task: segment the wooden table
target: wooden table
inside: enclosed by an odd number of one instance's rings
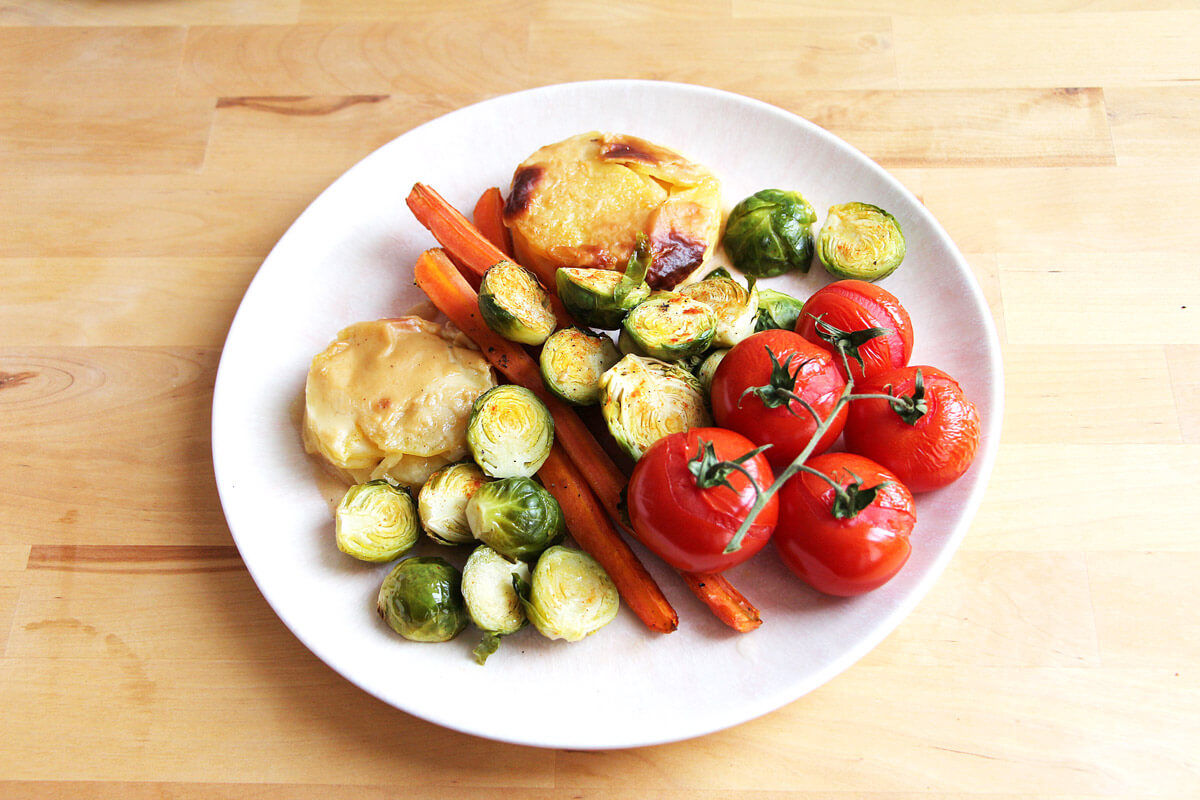
[[[1200,517],[1200,11],[1193,2],[916,2],[894,15],[870,0],[644,2],[311,0],[12,0],[0,4],[0,797],[483,798],[703,798],[1200,797],[1200,637],[1197,629]],[[209,443],[211,390],[223,339],[243,291],[273,243],[321,189],[371,150],[420,123],[473,101],[537,85],[597,77],[643,77],[704,84],[755,96],[809,118],[866,151],[920,196],[962,248],[990,299],[1004,345],[1008,396],[1001,453],[981,513],[946,574],[906,622],[860,663],[812,694],[760,719],[694,741],[619,752],[543,751],[470,738],[408,716],[366,695],[318,661],[271,612],[241,563],[217,501]]]

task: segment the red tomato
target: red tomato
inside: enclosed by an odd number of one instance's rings
[[[859,280],[843,280],[828,284],[806,300],[795,330],[808,340],[834,353],[836,363],[845,378],[852,377],[856,380],[907,364],[913,349],[913,331],[910,316],[896,297],[875,284]],[[852,371],[847,375],[840,352],[844,352]],[[884,330],[882,335],[870,336],[869,331],[873,328]]]
[[[922,492],[940,488],[959,478],[969,467],[975,456],[981,437],[980,419],[974,404],[966,398],[960,385],[943,371],[927,366],[910,366],[882,373],[854,386],[854,394],[881,394],[897,397],[896,403],[885,399],[856,399],[851,402],[845,433],[847,449],[872,459],[893,471],[912,492]],[[921,386],[916,385],[918,370],[921,375]]]
[[[724,477],[728,483],[702,488],[690,467],[702,461],[704,443],[710,443],[713,457],[706,462],[738,460],[754,450],[756,445],[737,433],[719,428],[695,428],[663,437],[648,448],[636,464],[627,489],[627,507],[633,530],[644,545],[677,569],[689,572],[719,572],[743,562],[762,549],[773,533],[778,515],[778,497],[772,496],[751,524],[738,550],[729,554],[724,551],[757,499],[757,491],[763,491],[774,482],[773,472],[762,454],[753,455],[740,464],[750,475],[731,469]]]
[[[853,596],[876,589],[892,578],[906,562],[911,550],[909,536],[916,522],[913,497],[906,487],[889,471],[865,457],[845,452],[834,452],[809,459],[805,464],[828,476],[841,486],[852,503],[855,499],[866,506],[852,515],[841,518],[835,516],[837,492],[826,480],[807,472],[799,472],[779,490],[779,520],[774,538],[776,548],[791,571],[818,591],[836,596]],[[877,488],[873,498],[869,493],[872,488]]]
[[[727,353],[713,376],[710,392],[714,419],[718,425],[735,430],[758,445],[772,444],[765,454],[775,470],[781,470],[798,456],[815,434],[818,424],[802,404],[780,392],[791,392],[808,402],[823,420],[830,416],[845,386],[845,381],[835,365],[833,355],[789,330],[767,330],[755,334],[740,342]],[[817,454],[826,451],[840,435],[848,409],[844,404],[812,453]],[[747,392],[758,387],[766,387],[762,393]],[[772,353],[779,365],[772,363]]]

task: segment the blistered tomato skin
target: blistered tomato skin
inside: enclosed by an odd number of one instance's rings
[[[836,596],[855,596],[877,589],[892,579],[906,563],[911,552],[909,537],[917,522],[912,494],[892,473],[868,459],[851,453],[834,452],[812,458],[806,463],[842,485],[861,480],[864,489],[882,484],[870,505],[851,518],[837,519],[833,512],[835,490],[827,481],[806,472],[799,472],[779,490],[779,520],[774,537],[775,546],[786,566],[799,578],[820,592]]]
[[[887,399],[861,399],[851,401],[845,432],[846,449],[872,459],[894,472],[911,491],[919,493],[941,488],[955,481],[965,473],[975,458],[981,438],[980,417],[974,404],[966,398],[960,385],[945,372],[930,366],[911,366],[886,372],[855,385],[855,394],[884,394],[902,398],[920,395],[925,411],[910,425]],[[922,391],[917,392],[917,370],[922,375]]]
[[[898,299],[885,289],[865,281],[848,279],[834,282],[817,291],[806,301],[796,326],[796,332],[813,343],[836,354],[835,363],[844,376],[857,380],[907,365],[914,347],[913,329],[910,316]],[[886,329],[887,333],[870,339],[856,348],[862,360],[861,366],[851,354],[847,359],[850,370],[848,374],[836,346],[823,336],[819,321],[848,333],[874,328]]]
[[[751,478],[733,470],[727,477],[731,486],[700,488],[688,465],[698,454],[701,442],[711,442],[718,460],[733,460],[753,450],[754,444],[737,433],[719,428],[694,428],[661,438],[647,449],[635,466],[627,492],[627,504],[630,521],[639,541],[675,568],[689,572],[720,572],[743,562],[761,550],[770,539],[778,518],[778,498],[772,497],[757,516],[736,552],[723,552],[756,501],[755,484],[761,490],[774,483],[774,475],[762,453],[743,463]]]
[[[774,368],[770,353],[791,372],[798,370],[794,381],[788,381],[786,387],[805,400],[822,419],[829,417],[845,387],[845,381],[838,369],[832,354],[791,331],[768,330],[754,334],[738,344],[726,354],[713,377],[710,393],[714,419],[718,425],[735,430],[758,445],[772,445],[765,453],[772,467],[780,472],[797,457],[815,433],[819,423],[798,401],[791,400],[775,407],[762,397],[746,390],[771,385]],[[843,405],[812,453],[818,454],[828,449],[840,435],[848,409]]]

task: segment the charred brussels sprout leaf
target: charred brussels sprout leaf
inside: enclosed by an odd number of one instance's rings
[[[666,293],[637,305],[624,319],[623,330],[637,352],[663,360],[676,360],[699,354],[711,346],[718,327],[718,318],[709,306],[684,294]]]
[[[458,570],[443,559],[436,557],[411,557],[397,564],[383,581],[377,598],[377,610],[381,617],[395,632],[412,641],[429,642],[448,641],[456,636],[467,626],[469,619],[461,592],[461,575]]]
[[[831,206],[818,238],[818,255],[828,272],[839,278],[875,281],[888,276],[898,268],[906,255],[906,244],[899,222],[888,212],[876,206],[858,202]]]
[[[475,537],[509,560],[531,559],[547,547],[560,541],[566,534],[565,524],[558,501],[543,487],[529,478],[515,477],[490,482],[480,487],[467,504],[467,515],[471,530]]]
[[[468,558],[462,571],[462,591],[467,610],[473,622],[485,633],[474,652],[475,658],[481,665],[498,648],[501,637],[517,632],[527,624],[527,618],[513,585],[513,578],[528,580],[530,573],[528,565],[521,561],[509,561],[486,545],[479,545]]]
[[[726,252],[735,267],[745,274],[760,278],[776,276],[795,270],[807,272],[810,267],[814,250],[812,226],[816,219],[814,210],[799,192],[767,189],[758,192],[743,200],[734,207],[727,220],[723,239]]]
[[[468,447],[475,461],[487,475],[496,478],[520,476],[529,477],[536,473],[549,455],[554,439],[554,425],[552,416],[543,402],[531,391],[519,385],[505,384],[490,389],[478,398],[473,405],[466,432]]]
[[[693,427],[704,427],[712,424],[700,383],[694,375],[677,365],[632,354],[626,356],[601,377],[602,394],[601,411],[610,432],[618,443],[636,460],[651,445],[661,437]]]
[[[784,293],[770,288],[761,288],[759,292],[759,306],[756,318],[755,332],[772,329],[794,330],[802,310],[804,303],[800,300]]]
[[[619,360],[620,354],[610,337],[572,327],[558,330],[547,339],[540,353],[539,362],[544,383],[553,394],[571,404],[581,406],[595,405],[600,402],[599,376]]]
[[[481,282],[478,301],[481,316],[492,330],[509,340],[530,345],[540,345],[555,330],[556,318],[551,308],[548,294],[531,272],[511,262],[501,261],[488,269]]]
[[[338,550],[360,560],[377,563],[391,561],[411,549],[416,542],[420,532],[414,500],[408,490],[381,479],[350,487],[335,510],[335,538]]]
[[[619,610],[619,595],[611,579],[600,564],[588,554],[578,550],[561,546],[548,548],[539,558],[528,582],[513,579],[528,617],[538,631],[546,638],[578,641],[602,628],[615,618]]]
[[[443,467],[432,474],[419,491],[417,500],[419,517],[427,535],[435,542],[446,545],[470,543],[475,541],[468,524],[465,511],[467,503],[478,487],[490,480],[474,462],[460,462]]]

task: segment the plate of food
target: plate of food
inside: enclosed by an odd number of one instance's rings
[[[232,535],[257,586],[282,621],[312,652],[352,683],[404,712],[468,734],[532,746],[581,749],[623,748],[684,740],[743,723],[793,702],[852,665],[897,626],[937,579],[970,527],[995,460],[1004,395],[998,338],[983,294],[953,242],[915,196],[868,157],[820,127],[770,104],[715,89],[654,81],[614,80],[548,86],[480,102],[410,130],[361,160],[317,197],[272,249],[242,299],[223,350],[214,393],[212,436],[216,482]],[[564,352],[584,367],[555,372],[550,352]]]

